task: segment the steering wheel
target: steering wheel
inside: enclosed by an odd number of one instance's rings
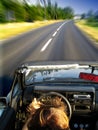
[[[56,97],[57,96],[63,99],[64,103],[67,105],[68,115],[69,119],[71,119],[72,111],[71,106],[69,102],[66,97],[65,97],[61,94],[57,92],[50,92],[42,94],[42,96],[38,99],[40,100],[44,97],[48,96],[52,97],[52,96]]]

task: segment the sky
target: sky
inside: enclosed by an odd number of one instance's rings
[[[98,10],[98,0],[51,0],[52,4],[53,3],[57,2],[59,7],[63,7],[64,9],[64,7],[69,6],[73,8],[75,13],[75,14],[79,14],[86,13],[90,10],[93,10],[94,12]],[[34,3],[39,0],[29,0],[33,2],[31,3]]]
[[[74,9],[75,13],[81,14],[79,13],[85,13],[89,11],[89,10],[93,10],[94,12],[98,10],[98,0],[56,0],[56,2],[60,3],[58,5],[62,7],[66,6],[70,6]]]

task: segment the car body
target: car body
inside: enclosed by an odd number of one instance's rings
[[[57,61],[59,62],[31,62],[23,64],[15,70],[15,73],[13,83],[10,91],[7,96],[8,97],[0,97],[0,129],[3,130],[21,130],[25,122],[26,118],[26,109],[29,104],[33,99],[34,98],[38,98],[43,95],[52,93],[52,95],[57,96],[65,97],[69,104],[69,110],[70,126],[71,130],[85,130],[98,130],[98,63],[90,62],[61,62]]]

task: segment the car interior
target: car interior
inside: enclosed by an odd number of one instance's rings
[[[6,98],[4,97],[0,97],[0,104],[2,104],[3,108],[1,109],[3,112],[3,114],[0,114],[0,123],[3,119],[3,123],[1,123],[0,124],[0,129],[3,130],[21,130],[25,123],[28,116],[27,108],[34,98],[38,99],[39,101],[47,95],[48,95],[49,98],[55,97],[59,97],[64,101],[67,106],[68,116],[70,120],[70,129],[73,130],[98,130],[98,85],[97,83],[85,82],[79,84],[78,82],[69,83],[63,82],[56,82],[58,81],[50,82],[46,81],[46,82],[37,83],[25,86],[24,88],[23,84],[24,80],[23,76],[23,71],[18,70],[17,76],[14,79],[11,91],[10,92]],[[18,80],[18,85],[17,83]]]

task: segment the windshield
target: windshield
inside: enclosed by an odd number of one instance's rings
[[[86,66],[88,65],[82,66],[77,65],[79,64],[72,64],[70,65],[56,65],[52,66],[54,65],[46,66],[30,66],[30,69],[27,70],[25,76],[25,83],[26,85],[30,85],[36,83],[38,83],[43,82],[41,83],[49,82],[53,83],[62,82],[62,83],[64,82],[68,83],[75,82],[94,82],[98,83],[98,67],[92,71],[92,67]]]
[[[51,61],[55,63],[58,61],[63,61],[72,62],[78,64],[78,62],[93,62],[98,63],[98,0],[0,0],[0,90],[0,96],[6,91],[3,86],[8,89],[6,93],[10,90],[10,86],[11,86],[14,72],[17,67],[24,63],[28,63],[29,61],[38,62],[42,62]],[[38,81],[38,77],[42,76],[42,80],[47,78],[45,74],[49,73],[47,76],[48,79],[50,77],[59,77],[59,79],[62,74],[66,78],[71,78],[72,78],[70,74],[74,75],[73,69],[65,71],[66,70],[59,70],[59,76],[58,71],[50,70],[53,72],[44,71],[41,73],[37,71],[33,73],[34,78],[35,76],[35,81]],[[78,77],[80,72],[75,75]],[[67,77],[66,77],[66,73],[68,73]]]

